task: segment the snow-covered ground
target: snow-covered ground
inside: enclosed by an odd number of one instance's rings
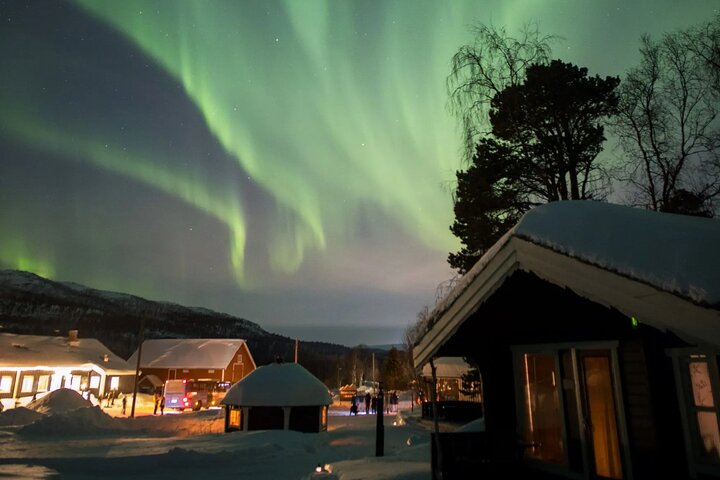
[[[411,412],[409,401],[401,401],[399,413],[386,415],[384,419],[385,457],[375,457],[375,435],[376,417],[371,415],[349,416],[349,404],[331,406],[328,431],[316,435],[289,431],[223,432],[224,419],[222,409],[180,414],[152,415],[151,407],[142,399],[136,406],[136,418],[122,417],[119,402],[108,408],[94,406],[70,390],[60,390],[29,405],[0,413],[0,478],[52,478],[57,475],[69,479],[110,478],[133,478],[182,479],[186,478],[285,479],[382,479],[417,480],[430,478],[430,434],[425,422],[419,422],[419,408]],[[318,464],[328,465],[332,473],[313,473]]]

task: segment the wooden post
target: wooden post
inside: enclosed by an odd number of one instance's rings
[[[437,402],[437,384],[436,367],[432,358],[431,357],[430,362],[432,378],[431,390],[432,402],[432,409],[434,422],[435,444],[437,457],[436,468],[433,478],[437,480],[442,480],[443,476],[441,443],[439,435],[439,430]]]

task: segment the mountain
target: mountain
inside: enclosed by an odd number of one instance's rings
[[[203,308],[187,307],[172,303],[153,301],[127,294],[98,290],[73,283],[52,281],[29,272],[10,270],[0,270],[0,332],[43,335],[66,335],[70,329],[79,330],[79,337],[96,338],[121,357],[128,358],[136,348],[141,322],[145,327],[145,338],[245,338],[257,365],[270,364],[278,355],[288,361],[293,359],[295,340],[269,332],[251,321]],[[347,347],[328,343],[303,341],[299,343],[299,354],[302,364],[322,380],[329,381],[337,375],[335,366],[348,351]]]

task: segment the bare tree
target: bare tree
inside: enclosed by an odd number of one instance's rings
[[[447,80],[450,110],[458,117],[461,123],[464,137],[466,159],[470,159],[474,153],[478,138],[489,132],[488,113],[491,100],[508,86],[517,85],[524,81],[526,69],[531,65],[547,63],[550,56],[550,42],[558,37],[540,35],[537,25],[527,25],[521,30],[519,38],[510,37],[505,29],[481,24],[473,28],[474,40],[472,44],[462,46],[452,58],[452,68]]]
[[[715,40],[708,40],[708,47],[699,47],[706,33],[703,27],[665,35],[660,41],[654,41],[648,36],[642,36],[641,63],[629,72],[620,87],[619,113],[614,122],[614,130],[629,161],[623,178],[634,187],[636,198],[634,203],[654,210],[708,216],[712,216],[712,200],[720,194],[720,163],[717,158],[720,139],[717,73],[709,75],[713,70],[708,62],[717,61],[717,53],[711,54],[713,42],[717,42],[718,18],[714,20]]]
[[[711,20],[705,23],[687,30],[679,33],[680,37],[687,48],[702,60],[709,76],[716,94],[720,95],[720,13]]]

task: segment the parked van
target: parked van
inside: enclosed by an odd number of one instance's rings
[[[207,380],[177,379],[175,380],[167,380],[164,387],[165,407],[180,410],[190,409],[197,411],[203,408],[207,408],[220,405],[220,402],[224,397],[231,384],[228,382],[223,382],[216,380]]]

